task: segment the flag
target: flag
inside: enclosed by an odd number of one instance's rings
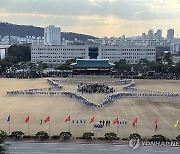
[[[175,127],[177,127],[178,123],[179,125],[179,120],[177,120],[174,126]]]
[[[137,123],[137,118],[135,118],[132,124],[134,127]]]
[[[49,116],[44,119],[44,123],[46,123],[50,121],[50,116]]]
[[[90,119],[90,123],[94,122],[95,120],[94,116]]]
[[[7,119],[7,122],[10,122],[10,114]]]
[[[25,119],[25,123],[28,123],[29,121],[29,116]]]
[[[70,122],[70,116],[68,116],[65,121],[66,122]]]
[[[157,117],[154,123],[155,131],[157,129],[158,119]]]
[[[117,124],[119,119],[117,118],[116,118],[113,123],[116,124]]]

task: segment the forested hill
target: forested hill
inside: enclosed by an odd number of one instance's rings
[[[44,34],[44,28],[32,26],[33,25],[20,25],[12,24],[8,23],[0,22],[0,35],[3,36],[19,36],[19,37],[34,36],[36,37],[41,36],[41,38]],[[85,40],[90,39],[95,39],[95,37],[89,35],[81,34],[70,32],[62,32],[61,34],[63,39],[64,37],[67,40],[71,40],[73,41],[76,37],[79,40],[87,41]]]

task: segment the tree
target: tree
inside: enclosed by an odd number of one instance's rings
[[[29,46],[25,45],[12,45],[8,50],[8,55],[7,53],[6,61],[11,63],[15,64],[19,62],[27,62],[31,60],[31,50]]]
[[[39,62],[41,63],[38,63],[39,68],[42,70],[46,69],[47,67],[48,69],[48,65],[49,64],[45,63]]]
[[[24,133],[21,131],[15,131],[11,133],[11,137],[18,139],[23,137]]]
[[[90,132],[86,132],[84,133],[83,134],[83,139],[90,140],[92,140],[92,138],[94,135],[94,133]]]
[[[149,140],[152,141],[165,142],[167,141],[166,137],[165,137],[162,135],[156,135],[152,136],[153,137]]]
[[[61,132],[60,134],[60,138],[61,138],[65,140],[70,139],[72,135],[70,132]]]
[[[140,59],[138,64],[139,66],[139,71],[143,73],[147,73],[145,72],[149,71],[150,63],[147,59]]]
[[[162,58],[160,57],[159,56],[156,60],[157,63],[162,63]]]
[[[154,65],[151,65],[151,70],[155,71],[157,73],[166,73],[168,69],[168,66],[163,64],[164,63],[154,63]]]
[[[180,140],[180,136],[179,134],[176,138],[179,142]]]
[[[37,139],[41,139],[41,140],[45,139],[49,139],[49,137],[48,133],[44,131],[39,131],[41,132],[37,132],[35,135],[36,140]]]
[[[121,72],[123,72],[127,70],[128,70],[129,66],[126,61],[125,59],[122,59],[117,62],[115,62],[115,64],[114,68]]]
[[[5,60],[0,60],[0,73],[5,72],[7,68],[7,67],[11,67],[13,65]]]
[[[176,73],[180,73],[180,60],[175,66],[175,71]]]
[[[167,52],[169,53],[165,53],[163,57],[163,61],[166,63],[168,63],[168,65],[172,65],[173,61],[172,63],[172,56],[171,52]]]
[[[0,153],[3,153],[1,154],[5,153],[4,141],[7,139],[7,133],[1,130],[0,133]]]
[[[139,134],[135,133],[131,134],[130,133],[129,139],[141,139],[141,136]]]
[[[118,140],[120,138],[118,138],[116,133],[110,132],[111,133],[107,133],[103,136],[105,136],[105,140],[110,140],[110,141],[114,140]]]

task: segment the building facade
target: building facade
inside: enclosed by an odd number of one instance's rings
[[[52,25],[50,25],[44,28],[44,44],[47,45],[61,45],[61,31],[60,27],[56,27]]]
[[[153,39],[154,37],[154,32],[151,28],[148,32],[147,38],[149,39]]]
[[[136,64],[138,63],[140,59],[146,59],[149,61],[155,61],[156,59],[156,49],[155,47],[145,46],[118,46],[106,45],[92,44],[89,44],[85,45],[69,45],[63,46],[65,45],[57,46],[32,46],[31,51],[31,62],[34,63],[41,62],[49,64],[62,64],[66,62],[67,60],[76,58],[89,59],[109,59],[109,62],[113,63],[118,61],[122,59],[124,59],[130,64]]]
[[[167,39],[169,40],[173,40],[174,38],[174,29],[170,29],[168,30],[167,31]]]

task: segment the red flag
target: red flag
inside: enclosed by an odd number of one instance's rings
[[[50,116],[49,116],[44,119],[44,123],[46,123],[50,121]]]
[[[94,116],[90,119],[90,123],[94,122],[95,120]]]
[[[137,118],[135,118],[132,124],[134,127],[137,123]]]
[[[154,126],[156,126],[158,122],[158,118],[157,117],[154,123]]]
[[[155,127],[155,131],[157,129],[158,119],[157,117],[154,123],[154,126],[152,127]]]
[[[116,118],[113,123],[116,124],[117,124],[119,119],[117,118]]]
[[[28,123],[29,121],[29,116],[25,119],[25,123]]]
[[[70,120],[70,116],[68,116],[65,121],[65,122],[69,122]]]

